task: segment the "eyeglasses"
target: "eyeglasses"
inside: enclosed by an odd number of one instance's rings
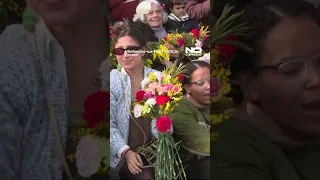
[[[270,69],[268,70],[273,70],[277,71],[281,78],[283,79],[284,83],[294,83],[299,81],[303,79],[307,73],[309,64],[312,64],[316,71],[320,73],[320,52],[317,53],[311,56],[299,57],[295,57],[285,58],[283,62],[280,63],[275,65],[271,65],[261,66],[257,68],[257,71]]]
[[[114,54],[117,55],[122,55],[126,52],[129,54],[137,54],[137,51],[142,49],[140,48],[142,47],[136,46],[130,46],[126,48],[115,48],[113,51]]]
[[[198,86],[203,87],[207,82],[210,86],[210,79],[208,80],[200,80],[195,82],[191,82],[191,84],[194,84]]]

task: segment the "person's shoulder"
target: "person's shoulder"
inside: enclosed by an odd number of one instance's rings
[[[116,69],[114,69],[110,71],[110,83],[114,83],[118,81],[121,73]]]
[[[13,46],[15,47],[19,45],[25,45],[29,43],[30,41],[30,33],[26,32],[23,25],[21,24],[14,24],[5,28],[1,35],[0,34],[2,48],[8,47],[6,48],[8,49]]]
[[[213,158],[222,159],[225,161],[232,162],[241,163],[250,162],[256,164],[264,163],[261,161],[270,161],[277,150],[277,146],[262,132],[249,123],[236,117],[232,117],[212,127],[212,132],[218,136],[212,141],[213,153]]]
[[[10,78],[16,77],[16,74],[21,74],[27,70],[28,63],[32,62],[33,60],[31,56],[35,55],[36,49],[35,43],[32,39],[32,35],[25,31],[23,25],[17,24],[9,26],[4,30],[0,36],[0,76],[2,80],[2,83],[9,81]]]
[[[173,114],[178,114],[176,113],[181,114],[190,115],[195,114],[199,111],[192,103],[187,100],[183,98],[178,102],[178,106],[174,108]]]

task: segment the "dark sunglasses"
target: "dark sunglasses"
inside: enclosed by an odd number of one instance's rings
[[[141,47],[137,46],[129,46],[131,47],[123,48],[115,48],[113,51],[114,54],[117,55],[123,55],[127,50],[127,53],[133,54],[137,53],[133,51],[136,51],[141,50]]]

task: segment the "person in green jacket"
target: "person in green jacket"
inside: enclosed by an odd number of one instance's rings
[[[212,130],[219,135],[211,144],[211,179],[216,180],[320,180],[320,62],[320,28],[314,6],[301,0],[258,0],[247,6],[241,19],[251,27],[250,32],[242,41],[253,48],[253,52],[238,51],[231,65],[233,76],[236,77],[244,94],[244,100],[239,109],[235,109],[232,117],[220,124],[213,127]]]
[[[210,174],[210,119],[209,121],[210,113],[210,65],[204,61],[191,61],[186,66],[186,76],[183,81],[183,85],[185,90],[185,94],[183,99],[179,101],[178,107],[169,115],[173,122],[174,132],[174,137],[176,142],[180,142],[180,155],[183,162],[187,166],[186,171],[187,175],[187,179],[209,180]]]

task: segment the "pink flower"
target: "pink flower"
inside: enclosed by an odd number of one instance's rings
[[[155,95],[155,90],[159,87],[159,83],[157,82],[153,82],[149,84],[148,87],[147,91],[151,91],[153,95],[154,93]]]
[[[195,46],[199,48],[201,48],[203,45],[201,41],[197,39],[196,40]]]
[[[177,43],[178,46],[180,47],[184,45],[184,40],[183,39],[179,39]]]
[[[174,89],[175,92],[178,92],[180,88],[177,86],[175,86]]]
[[[167,88],[164,86],[160,87],[157,88],[158,95],[162,95],[166,93],[167,92]]]
[[[203,41],[206,41],[208,38],[208,36],[204,36],[203,39]]]
[[[152,98],[152,92],[151,91],[147,91],[145,94],[145,96],[147,99]]]
[[[167,84],[169,85],[166,85],[167,90],[170,91],[173,87],[173,85],[171,84]]]
[[[213,97],[217,96],[219,91],[222,86],[220,80],[219,80],[215,78],[211,78],[210,81],[210,96],[214,96]]]

